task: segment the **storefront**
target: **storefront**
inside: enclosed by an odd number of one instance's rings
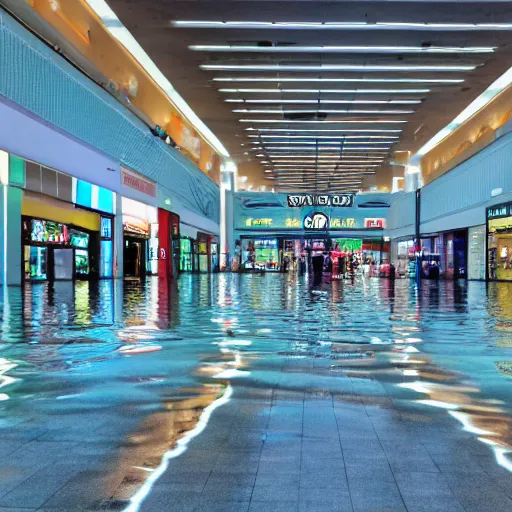
[[[123,245],[123,259],[124,277],[140,278],[146,275],[158,275],[159,246],[158,239],[158,216],[156,208],[123,196],[122,201]]]
[[[467,230],[457,230],[459,231],[439,233],[427,236],[423,235],[421,239],[421,261],[422,277],[427,278],[436,279],[440,277],[447,279],[467,278]]]
[[[49,169],[42,173],[40,165],[30,162],[26,162],[27,189],[24,190],[21,209],[22,215],[22,278],[26,280],[61,280],[109,278],[113,277],[112,221],[114,214],[115,193]],[[59,193],[48,195],[33,191],[42,189],[51,193],[53,183],[60,186],[55,188]],[[70,199],[69,203],[59,198]]]
[[[179,216],[162,208],[158,208],[158,276],[166,278],[176,276],[179,269]]]
[[[487,248],[487,279],[494,281],[512,281],[512,203],[507,203],[496,205],[487,209],[487,235],[488,239]]]

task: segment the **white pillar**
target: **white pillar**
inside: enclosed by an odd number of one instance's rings
[[[122,198],[120,194],[116,194],[116,214],[114,220],[114,278],[123,278],[124,276],[123,262],[124,246],[124,238],[122,218]]]

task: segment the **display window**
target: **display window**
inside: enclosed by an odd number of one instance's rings
[[[182,237],[180,240],[180,271],[187,272],[192,272],[193,268],[192,240],[188,238]]]
[[[24,270],[23,275],[26,280],[67,280],[89,278],[91,271],[91,258],[97,258],[99,248],[98,233],[90,232],[62,223],[41,219],[22,217],[22,230],[24,242]]]

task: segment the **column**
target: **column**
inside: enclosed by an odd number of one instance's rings
[[[0,281],[2,285],[20,285],[22,280],[22,263],[21,223],[23,192],[21,189],[4,184],[0,186],[0,206],[1,210],[0,243],[1,250],[0,259]]]
[[[120,194],[116,194],[116,208],[115,210],[116,214],[114,220],[114,273],[113,277],[122,279],[124,276],[123,262],[124,246],[124,240],[122,216],[122,198]]]

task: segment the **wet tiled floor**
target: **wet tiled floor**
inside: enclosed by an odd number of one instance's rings
[[[418,291],[412,282],[373,279],[313,284],[304,277],[273,274],[235,275],[185,275],[167,285],[154,278],[139,282],[59,283],[13,288],[3,294],[0,354],[0,510],[74,511],[79,510],[289,512],[401,512],[511,512],[512,504],[512,284],[424,282]]]

